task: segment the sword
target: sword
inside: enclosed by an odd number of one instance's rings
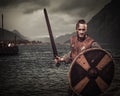
[[[54,59],[55,58],[59,55],[58,54],[57,50],[54,39],[52,32],[52,31],[49,20],[47,12],[47,11],[44,7],[44,13],[47,26],[49,34],[52,47]],[[60,63],[57,63],[56,66],[59,67],[60,65]]]

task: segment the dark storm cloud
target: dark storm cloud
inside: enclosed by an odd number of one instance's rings
[[[22,3],[26,3],[29,2],[30,4],[30,2],[34,4],[38,4],[44,6],[44,5],[48,5],[49,4],[49,0],[0,0],[0,7],[4,7],[11,6],[18,5]]]
[[[14,0],[0,0],[0,7],[5,7],[14,3]]]
[[[45,6],[49,6],[50,3],[49,0],[0,0],[0,6],[1,10],[3,7],[3,9],[12,8],[17,8],[21,5],[26,5],[21,7],[25,8],[24,9],[24,13],[32,13],[32,12],[42,8]]]
[[[42,7],[46,7],[50,8],[50,11],[54,13],[55,12],[62,12],[67,13],[71,15],[81,15],[82,17],[86,16],[90,12],[94,10],[96,10],[97,6],[98,8],[102,6],[102,4],[106,3],[107,2],[112,0],[0,0],[0,6],[1,8],[6,7],[15,7],[15,8],[19,6],[20,5],[26,4],[25,6],[21,6],[24,8],[24,13],[31,13],[37,10],[42,9],[44,8]]]
[[[64,12],[69,14],[80,15],[83,17],[87,15],[88,13],[89,15],[89,12],[96,10],[98,8],[99,8],[104,5],[104,4],[109,2],[110,1],[112,0],[72,0],[66,1],[68,0],[63,0],[63,2],[61,2],[61,3],[58,7],[53,9],[52,11],[55,12]]]

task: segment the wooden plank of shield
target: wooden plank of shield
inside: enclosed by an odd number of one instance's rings
[[[114,61],[110,53],[103,49],[97,48],[92,48],[85,50],[78,54],[71,64],[69,72],[69,76],[68,80],[69,80],[70,87],[72,90],[74,92],[79,95],[88,96],[97,96],[103,92],[105,92],[109,87],[112,82],[114,75]]]

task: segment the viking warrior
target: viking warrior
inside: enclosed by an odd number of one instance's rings
[[[82,19],[83,20],[79,20],[76,25],[76,35],[71,37],[70,39],[70,43],[71,51],[63,56],[61,57],[57,56],[55,59],[55,62],[56,64],[61,62],[70,63],[72,62],[79,53],[87,49],[92,48],[101,48],[101,46],[95,41],[94,40],[94,39],[87,35],[89,34],[86,34],[87,30],[87,25],[86,21]],[[69,96],[78,96],[69,88],[70,89],[68,93],[69,93]]]

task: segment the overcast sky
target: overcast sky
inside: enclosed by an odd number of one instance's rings
[[[112,0],[0,0],[0,14],[4,13],[4,28],[9,30],[12,31],[15,29],[17,30],[23,35],[31,39],[32,40],[37,39],[41,37],[48,37],[48,32],[44,16],[43,9],[46,8],[47,10],[51,25],[54,37],[56,37],[62,35],[71,33],[75,31],[75,26],[76,22],[80,19],[85,19],[87,22],[108,3]],[[1,28],[1,24],[0,22],[0,26]],[[0,21],[1,23],[1,18]]]

